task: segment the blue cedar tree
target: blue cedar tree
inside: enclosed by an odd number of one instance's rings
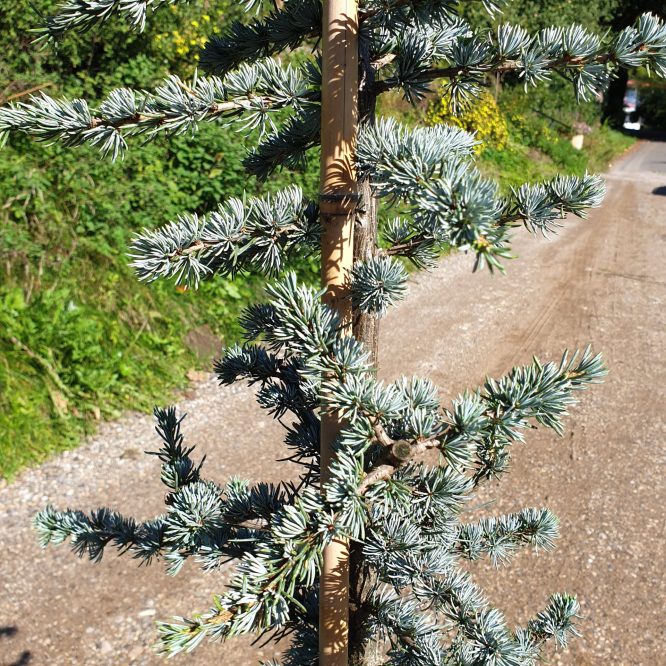
[[[155,409],[162,480],[168,489],[163,516],[141,523],[104,508],[87,513],[48,507],[34,518],[42,545],[69,540],[76,554],[98,561],[108,546],[146,563],[160,558],[173,575],[191,558],[207,571],[232,558],[236,563],[235,576],[206,613],[159,624],[161,649],[172,654],[193,649],[205,638],[226,639],[245,632],[292,636],[283,665],[317,664],[317,591],[322,549],[336,536],[350,538],[372,583],[357,602],[352,660],[363,664],[363,644],[378,639],[385,648],[380,663],[406,666],[535,664],[547,640],[563,645],[575,634],[579,603],[570,595],[554,594],[532,621],[513,631],[459,563],[487,556],[495,563],[507,561],[521,547],[550,549],[558,535],[558,519],[546,508],[533,508],[468,524],[460,513],[479,484],[507,472],[513,447],[535,423],[561,434],[562,420],[582,389],[601,380],[606,372],[601,357],[588,349],[545,364],[538,359],[441,406],[436,389],[428,379],[413,377],[386,384],[378,381],[367,340],[341,336],[338,315],[320,302],[320,294],[284,271],[292,252],[318,252],[318,207],[294,186],[270,196],[228,200],[204,217],[189,214],[136,236],[130,254],[140,279],[170,278],[195,286],[203,279],[254,271],[278,278],[267,286],[267,303],[250,306],[241,320],[247,339],[227,349],[214,367],[222,385],[244,380],[256,387],[257,402],[284,425],[289,459],[302,467],[300,484],[251,484],[236,477],[221,485],[204,477],[203,463],[186,444],[175,409]],[[115,89],[98,105],[41,95],[0,109],[0,135],[19,133],[72,146],[91,144],[113,159],[119,159],[135,136],[145,141],[196,130],[202,122],[235,123],[240,131],[261,130],[261,141],[245,162],[248,172],[264,179],[277,168],[298,166],[319,143],[321,77],[316,50],[300,66],[285,65],[274,55],[318,41],[322,7],[318,0],[287,0],[282,6],[233,25],[205,47],[200,63],[209,74],[187,82],[171,76],[153,91]],[[531,233],[552,234],[569,213],[582,217],[602,200],[604,188],[599,176],[565,177],[519,187],[506,196],[474,167],[475,137],[455,127],[412,129],[366,112],[355,152],[361,180],[370,183],[370,198],[403,212],[382,228],[382,236],[349,275],[358,316],[380,317],[406,294],[405,259],[422,269],[434,265],[444,245],[472,252],[475,266],[504,270],[502,261],[511,256],[510,232],[520,224]],[[600,37],[577,25],[529,32],[505,23],[489,34],[473,31],[448,0],[364,0],[361,4],[361,94],[370,110],[375,97],[397,88],[413,103],[424,97],[433,82],[443,78],[456,105],[473,103],[490,73],[514,71],[529,89],[557,73],[569,79],[582,99],[602,93],[619,68],[642,66],[666,76],[666,25],[649,13],[615,35]],[[141,31],[148,11],[177,0],[66,0],[40,33],[43,40],[61,39],[68,30],[85,31],[117,16]],[[319,472],[319,424],[322,411],[340,412],[345,419],[329,481],[321,484]],[[485,9],[496,14],[504,3],[484,0]],[[262,0],[250,0],[247,10],[265,10]],[[431,451],[440,452],[440,465],[429,463]]]

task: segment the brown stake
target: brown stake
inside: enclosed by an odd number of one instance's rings
[[[325,0],[323,14],[321,115],[321,176],[320,205],[322,229],[321,242],[323,301],[340,313],[346,334],[351,334],[352,308],[349,286],[349,277],[353,262],[353,231],[358,192],[353,156],[358,114],[358,27],[357,0]],[[349,580],[348,543],[342,540],[334,540],[324,551],[320,585],[319,666],[347,666],[348,644]],[[321,426],[321,482],[327,481],[332,455],[332,445],[340,428],[340,420],[334,415],[323,415]]]

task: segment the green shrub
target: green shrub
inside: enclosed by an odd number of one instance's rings
[[[27,463],[39,461],[50,452],[74,444],[96,418],[114,416],[129,405],[144,410],[165,399],[168,390],[183,383],[187,369],[201,363],[183,342],[184,333],[205,324],[220,338],[236,335],[238,313],[262,285],[259,280],[214,280],[204,285],[202,294],[180,293],[170,284],[138,285],[125,255],[132,234],[144,227],[152,228],[185,211],[207,212],[225,197],[255,191],[258,185],[245,179],[240,163],[245,153],[244,141],[229,127],[202,125],[197,140],[184,136],[162,145],[149,145],[139,152],[130,152],[125,161],[111,164],[85,148],[74,151],[17,140],[0,153],[0,274],[0,431],[10,435],[0,440],[0,476],[10,476]],[[277,175],[270,183],[271,190],[295,181],[312,195],[317,189],[316,163],[308,173]],[[306,258],[300,263],[303,276],[313,269]]]
[[[559,173],[582,175],[586,171],[603,173],[614,158],[625,150],[633,143],[633,139],[598,123],[601,109],[597,102],[591,102],[575,107],[573,93],[559,82],[546,86],[546,94],[542,94],[538,87],[536,94],[527,96],[514,85],[505,85],[499,97],[499,107],[507,123],[509,137],[504,149],[499,150],[491,146],[483,153],[481,164],[486,173],[499,179],[503,188],[518,186],[526,180],[537,181],[553,177]],[[592,131],[586,136],[583,150],[576,150],[569,141],[575,132],[574,123],[589,122]]]
[[[666,129],[666,87],[654,86],[641,86],[639,94],[639,114],[645,125],[650,128],[657,129]]]
[[[219,337],[235,334],[237,313],[262,284],[256,280],[235,281],[218,280],[205,284],[203,297],[178,292],[171,285],[137,285],[125,254],[132,234],[144,227],[152,228],[185,211],[205,212],[227,197],[256,189],[256,183],[247,183],[240,161],[245,154],[245,142],[232,129],[208,125],[201,127],[197,141],[185,135],[162,145],[150,145],[114,165],[99,159],[97,152],[84,149],[69,151],[16,138],[0,155],[0,326],[0,432],[10,434],[0,440],[0,476],[9,476],[26,464],[43,459],[49,452],[74,444],[94,419],[114,415],[129,405],[146,410],[156,401],[163,401],[168,390],[183,383],[186,370],[200,362],[183,342],[183,332],[205,324]],[[38,14],[53,10],[55,0],[19,0],[0,11],[0,78],[8,83],[0,90],[0,102],[37,86],[47,85],[48,94],[86,95],[97,99],[117,85],[141,87],[171,71],[187,76],[192,74],[192,56],[204,34],[212,33],[243,13],[242,6],[231,0],[213,0],[204,4],[179,5],[152,15],[142,34],[131,31],[122,20],[113,20],[94,33],[67,35],[57,49],[36,47],[30,30],[40,23]],[[296,181],[312,194],[318,179],[316,165],[309,173],[275,177],[271,188]],[[306,274],[310,265],[304,259],[301,270]]]

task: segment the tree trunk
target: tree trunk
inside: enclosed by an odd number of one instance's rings
[[[624,121],[624,114],[623,110],[624,102],[624,97],[626,92],[628,79],[628,73],[626,69],[621,69],[617,72],[617,76],[611,82],[605,95],[605,101],[602,121],[609,123],[613,128],[621,128]]]
[[[375,576],[363,565],[362,544],[352,543],[350,551],[350,617],[349,640],[349,666],[377,666],[384,663],[385,652],[380,642],[367,636],[367,625],[370,618],[367,601],[375,582]],[[369,180],[365,179],[359,183],[360,199],[354,230],[354,260],[367,260],[377,252],[377,210],[376,201],[372,194]],[[353,310],[353,334],[356,339],[362,342],[370,353],[374,367],[378,368],[378,318],[368,315]]]
[[[376,254],[378,246],[377,202],[372,192],[368,177],[358,180],[359,203],[356,213],[354,228],[353,257],[354,262],[367,260]],[[359,58],[360,71],[359,78],[359,127],[374,125],[375,119],[377,97],[374,90],[375,74],[367,48],[361,47]],[[378,321],[376,317],[362,313],[355,309],[353,313],[353,334],[356,339],[364,343],[371,355],[373,365],[377,368],[378,364]]]
[[[368,635],[368,624],[371,617],[367,603],[376,581],[376,576],[364,565],[361,544],[353,543],[350,549],[350,610],[349,633],[349,666],[379,666],[385,663],[386,650],[382,642]],[[364,261],[375,255],[378,248],[377,202],[372,193],[369,179],[365,178],[359,181],[359,193],[360,197],[354,228],[354,261]],[[361,51],[360,55],[361,71],[361,85],[359,93],[359,113],[361,126],[374,123],[375,115],[376,97],[373,90],[374,71],[365,52]],[[378,344],[379,322],[376,317],[353,310],[353,334],[356,339],[362,342],[370,353],[373,366],[378,367]]]
[[[374,256],[377,250],[377,206],[375,198],[372,194],[369,180],[365,179],[359,182],[360,198],[354,225],[354,242],[353,257],[354,261],[364,261]],[[353,334],[356,339],[362,342],[370,353],[373,365],[378,368],[378,319],[374,316],[362,313],[354,308],[353,313]]]

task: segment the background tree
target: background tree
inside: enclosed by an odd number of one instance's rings
[[[235,577],[206,614],[159,625],[163,649],[173,653],[194,648],[201,640],[254,632],[293,635],[284,664],[345,663],[345,617],[339,617],[339,645],[333,649],[325,638],[318,658],[318,593],[322,556],[334,541],[352,543],[350,663],[439,664],[533,664],[549,638],[566,645],[579,609],[574,597],[557,593],[524,628],[512,631],[458,562],[487,555],[495,562],[508,560],[521,545],[550,549],[559,529],[549,509],[530,509],[473,523],[462,522],[461,511],[477,485],[508,470],[511,446],[534,421],[561,434],[561,420],[578,391],[605,374],[601,358],[587,350],[548,364],[535,360],[441,408],[435,387],[426,379],[415,378],[384,384],[376,379],[376,320],[406,293],[405,259],[418,268],[432,266],[445,246],[472,252],[476,268],[500,269],[510,254],[510,230],[521,224],[533,233],[552,233],[567,213],[580,216],[601,201],[604,183],[596,176],[565,177],[517,188],[506,197],[474,168],[475,137],[458,128],[444,126],[411,130],[393,121],[373,119],[376,97],[396,88],[411,102],[421,99],[433,81],[445,78],[454,107],[474,103],[490,73],[514,71],[528,86],[547,79],[554,70],[571,80],[581,99],[604,90],[617,67],[647,66],[666,76],[666,25],[649,13],[613,37],[601,39],[579,26],[543,29],[534,35],[505,23],[492,33],[474,32],[447,1],[366,0],[357,12],[349,2],[346,15],[332,15],[340,30],[358,34],[358,53],[343,55],[359,62],[358,113],[361,125],[345,179],[359,187],[341,199],[324,189],[321,206],[336,200],[355,221],[354,265],[336,291],[335,309],[321,302],[322,292],[299,284],[291,272],[267,287],[268,303],[251,306],[241,320],[247,343],[227,348],[215,368],[222,384],[245,380],[258,386],[257,400],[286,426],[285,443],[303,469],[298,481],[275,486],[232,480],[223,487],[205,479],[184,440],[175,410],[156,410],[162,480],[168,488],[165,515],[140,523],[103,508],[87,514],[48,508],[35,518],[43,544],[71,539],[74,550],[97,561],[108,544],[147,562],[160,556],[173,574],[191,557],[210,570],[230,558],[238,560]],[[323,7],[315,0],[289,0],[261,18],[237,24],[205,46],[199,63],[212,75],[186,82],[172,75],[152,92],[116,88],[94,109],[82,100],[53,99],[45,94],[0,110],[0,132],[19,132],[72,146],[91,143],[112,159],[123,155],[130,137],[152,138],[196,131],[202,122],[238,122],[240,128],[262,128],[264,138],[244,162],[248,172],[266,179],[278,168],[302,166],[332,120],[319,112],[324,90],[316,56],[287,67],[272,56],[320,38]],[[142,279],[170,278],[195,287],[206,277],[252,271],[279,274],[291,254],[322,250],[324,263],[332,258],[323,241],[331,230],[320,226],[320,208],[293,186],[271,195],[227,200],[206,216],[184,214],[165,226],[139,234],[132,247],[135,268]],[[118,13],[134,28],[143,29],[148,4],[139,0],[68,0],[43,28],[42,39],[55,39],[71,28],[84,31]],[[319,455],[320,423],[334,417],[339,426],[330,467],[323,471]],[[376,207],[382,200],[400,214],[378,231]],[[342,315],[344,301],[351,302],[351,317]],[[331,54],[325,37],[324,64]]]
[[[624,0],[614,2],[611,7],[610,15],[606,18],[605,23],[610,29],[616,31],[636,20],[638,16],[646,12],[650,12],[662,19],[666,18],[663,1],[657,0]],[[610,83],[605,97],[604,112],[604,119],[616,127],[622,127],[625,117],[623,109],[629,74],[628,69],[621,69]]]

